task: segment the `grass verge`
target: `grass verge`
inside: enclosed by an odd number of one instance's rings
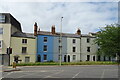
[[[62,65],[117,65],[119,63],[115,62],[105,61],[106,62],[101,61],[99,62],[62,62]],[[19,66],[37,66],[42,65],[40,66],[45,65],[59,65],[59,62],[38,62],[34,63],[20,63],[16,65]]]

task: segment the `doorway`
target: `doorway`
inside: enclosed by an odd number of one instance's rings
[[[37,62],[41,62],[41,57],[42,56],[38,55]]]
[[[95,61],[95,56],[93,56],[93,61]]]
[[[68,55],[68,62],[70,62],[70,55]]]
[[[90,61],[90,55],[87,55],[87,61]]]
[[[64,62],[66,62],[66,55],[64,55]]]
[[[98,57],[97,61],[100,61],[101,60],[101,56],[99,54]]]

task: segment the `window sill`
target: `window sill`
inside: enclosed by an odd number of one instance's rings
[[[27,53],[21,53],[24,54],[29,54]]]
[[[25,45],[28,43],[21,43]]]

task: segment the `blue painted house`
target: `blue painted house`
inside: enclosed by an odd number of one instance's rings
[[[53,61],[53,36],[47,35],[41,35],[43,34],[39,35],[41,34],[37,35],[37,61],[40,62]]]
[[[40,62],[53,61],[53,46],[54,42],[53,44],[54,38],[54,36],[51,36],[55,33],[55,29],[54,31],[55,27],[52,27],[52,32],[48,32],[42,31],[38,30],[40,31],[37,31],[37,25],[38,24],[34,25],[34,34],[36,34],[37,38],[37,52],[36,57],[37,55],[37,60],[35,61]]]

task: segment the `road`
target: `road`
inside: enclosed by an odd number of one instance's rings
[[[67,80],[68,79],[72,80],[81,78],[90,80],[90,79],[94,79],[97,80],[95,79],[103,80],[109,78],[108,80],[119,80],[117,79],[118,77],[118,66],[116,65],[77,65],[73,66],[27,66],[17,67],[21,69],[21,71],[5,72],[3,72],[3,77],[6,78],[13,78],[15,80],[17,79],[22,80],[23,78],[25,79],[30,78],[27,80],[31,79],[35,79],[44,80],[52,78],[57,79],[61,78],[63,80],[63,79]],[[5,80],[9,80],[7,79],[2,79]]]

